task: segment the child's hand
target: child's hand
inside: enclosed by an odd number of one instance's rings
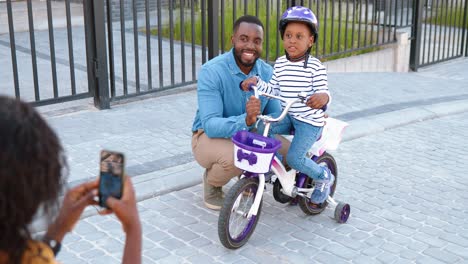
[[[329,101],[329,97],[327,94],[323,93],[314,93],[313,95],[309,97],[306,103],[306,105],[314,109],[321,109],[325,106],[326,106]]]
[[[252,85],[257,85],[257,78],[255,77],[251,77],[246,79],[241,83],[241,86],[242,90],[247,91],[249,91]]]

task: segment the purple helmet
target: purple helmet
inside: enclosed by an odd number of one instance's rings
[[[283,38],[285,30],[287,24],[292,21],[297,22],[303,22],[307,24],[311,30],[311,32],[314,37],[314,44],[318,37],[318,21],[314,13],[308,8],[301,6],[295,6],[287,9],[283,14],[279,22],[279,30],[282,38]]]

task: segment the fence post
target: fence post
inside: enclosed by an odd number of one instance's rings
[[[94,96],[94,105],[99,109],[110,109],[109,87],[108,80],[107,58],[106,41],[105,20],[104,1],[84,0],[83,2],[84,16],[84,22],[86,46],[87,68],[88,82],[89,90]]]
[[[289,0],[287,4],[288,7],[291,7],[299,5],[300,6],[305,6],[304,3],[304,1],[303,0],[299,1],[298,1],[300,3],[297,3],[297,1],[295,0]]]
[[[421,36],[422,24],[421,26],[422,13],[422,9],[424,2],[424,1],[419,0],[415,0],[413,6],[414,10],[413,15],[413,21],[412,32],[411,34],[413,38],[411,42],[410,55],[410,67],[413,71],[417,71],[418,69],[420,57]]]
[[[218,44],[219,37],[218,20],[219,4],[219,0],[208,0],[208,60],[209,60],[219,55],[219,42]]]
[[[463,41],[465,41],[465,57],[468,57],[468,36],[466,36],[468,33],[468,28],[464,28],[463,32],[462,42]],[[468,13],[468,0],[465,0],[464,14],[463,17],[463,27],[465,27],[467,25]]]

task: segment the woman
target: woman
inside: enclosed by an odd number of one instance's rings
[[[62,146],[55,133],[33,107],[16,99],[0,96],[0,263],[55,263],[55,255],[60,249],[60,243],[66,234],[72,230],[86,206],[98,204],[95,200],[98,188],[98,180],[81,184],[69,190],[65,195],[61,208],[58,199],[66,183],[67,165]],[[113,198],[107,200],[110,209],[99,212],[103,214],[114,213],[121,222],[126,236],[126,241],[123,258],[123,263],[141,263],[141,227],[139,219],[134,191],[130,178],[126,175],[122,199],[118,200]],[[49,224],[47,232],[41,241],[33,239],[28,228],[39,211]]]

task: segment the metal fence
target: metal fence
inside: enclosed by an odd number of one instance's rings
[[[283,53],[282,42],[278,32],[278,21],[286,8],[293,5],[307,6],[315,12],[319,20],[319,39],[313,50],[314,55],[323,60],[328,60],[376,50],[381,46],[394,43],[397,30],[412,29],[412,69],[439,61],[461,56],[466,48],[466,0],[321,0],[299,1],[265,0],[230,0],[226,1],[212,0],[81,0],[45,1],[35,0],[17,1],[0,2],[0,54],[5,65],[11,65],[11,71],[1,71],[0,93],[13,95],[39,105],[93,97],[98,108],[109,108],[111,102],[134,96],[156,92],[196,83],[198,70],[207,60],[231,48],[230,38],[234,20],[245,13],[258,16],[265,24],[265,40],[263,58],[271,63]],[[430,44],[433,38],[439,40],[437,44]],[[450,12],[454,7],[460,14]]]
[[[319,40],[314,47],[313,54],[320,59],[332,59],[342,56],[355,54],[395,42],[395,28],[412,26],[412,0],[388,0],[384,1],[374,0],[332,1],[319,0],[303,1],[275,1],[267,0],[247,1],[233,1],[221,1],[220,6],[211,6],[213,14],[219,14],[213,17],[214,23],[209,24],[221,26],[213,28],[214,36],[210,48],[214,50],[221,49],[221,53],[229,49],[230,45],[229,39],[232,32],[232,26],[234,19],[243,14],[251,14],[260,17],[265,26],[265,42],[264,57],[267,61],[271,62],[283,54],[282,42],[278,30],[278,22],[288,6],[298,5],[307,6],[315,13],[319,20]]]
[[[29,0],[18,2],[9,0],[0,4],[0,54],[3,63],[1,74],[0,93],[14,96],[33,102],[38,105],[60,102],[84,98],[92,96],[90,89],[86,86],[77,83],[77,78],[82,79],[87,77],[83,72],[83,66],[79,61],[75,61],[74,44],[80,34],[74,36],[72,28],[72,10],[70,1],[61,2],[62,19],[60,28],[56,28],[54,16],[51,0],[43,2]],[[81,74],[76,74],[77,70],[81,70]],[[11,64],[11,71],[7,70]],[[56,45],[59,40],[61,45]],[[68,78],[63,78],[66,74]]]
[[[419,0],[415,1],[416,11],[414,15],[415,19],[415,27],[413,27],[412,35],[414,39],[411,49],[410,64],[411,69],[416,70],[422,67],[468,55],[467,51],[468,47],[467,35],[468,23],[467,19],[468,11],[468,1],[462,0]]]

